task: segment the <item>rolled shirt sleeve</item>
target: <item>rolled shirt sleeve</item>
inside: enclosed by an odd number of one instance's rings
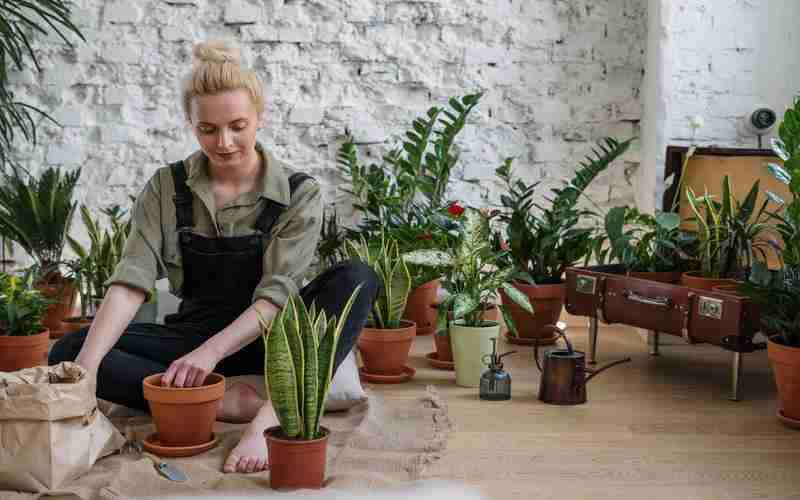
[[[278,307],[283,307],[290,295],[298,294],[304,274],[314,258],[316,248],[320,235],[322,220],[322,199],[319,185],[314,180],[306,180],[292,198],[290,205],[279,218],[263,257],[263,275],[253,294],[253,301],[264,299]]]
[[[164,276],[165,272],[156,252],[161,252],[163,239],[161,219],[161,188],[158,175],[154,175],[148,182],[134,205],[131,230],[125,244],[121,258],[112,275],[106,282],[106,287],[115,284],[124,284],[144,291],[149,299],[156,280]]]

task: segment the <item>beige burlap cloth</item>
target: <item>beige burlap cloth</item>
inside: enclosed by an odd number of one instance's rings
[[[408,482],[421,478],[426,465],[439,458],[452,428],[446,405],[433,386],[429,386],[417,397],[386,400],[379,393],[369,392],[369,400],[346,412],[325,414],[322,424],[332,430],[328,448],[327,487],[354,491]],[[195,457],[165,459],[183,470],[190,479],[184,483],[171,482],[159,475],[150,459],[126,448],[126,452],[112,455],[98,461],[89,473],[58,489],[44,494],[35,494],[0,491],[0,500],[28,500],[36,498],[83,500],[175,495],[210,495],[214,493],[259,492],[264,495],[278,495],[269,488],[269,473],[239,474],[223,474],[221,470],[227,454],[237,443],[244,426],[217,422],[214,429],[220,443],[214,449]],[[109,410],[109,417],[128,439],[141,440],[155,430],[149,415],[120,416],[117,407]]]

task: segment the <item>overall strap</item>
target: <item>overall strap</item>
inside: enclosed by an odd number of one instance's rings
[[[279,217],[286,208],[286,206],[272,200],[266,199],[264,208],[255,225],[264,235],[269,235],[272,228]],[[302,172],[297,172],[289,176],[290,196],[294,194],[298,187],[305,181],[313,178],[309,175]]]
[[[176,210],[177,228],[179,232],[183,229],[190,229],[193,225],[192,196],[191,192],[186,184],[187,177],[185,167],[183,161],[178,161],[170,164],[170,168],[175,186],[175,191],[174,202]]]

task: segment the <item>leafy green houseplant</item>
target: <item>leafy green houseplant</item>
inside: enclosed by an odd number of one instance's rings
[[[32,286],[30,275],[27,279],[0,272],[0,371],[14,371],[39,365],[45,364],[49,341],[49,333],[43,324],[42,320],[50,301],[46,297]]]
[[[588,258],[600,236],[596,227],[586,226],[596,216],[594,212],[579,207],[579,202],[586,189],[597,176],[609,168],[615,160],[625,153],[634,139],[620,142],[613,138],[604,138],[580,164],[574,177],[562,187],[553,189],[550,197],[539,203],[533,198],[539,182],[529,183],[514,177],[511,159],[507,159],[503,165],[496,169],[496,174],[506,187],[501,197],[501,208],[497,217],[504,228],[494,238],[496,250],[509,249],[500,266],[514,268],[515,287],[527,295],[535,307],[535,317],[517,308],[510,309],[519,330],[519,336],[509,340],[516,343],[554,342],[556,337],[545,327],[556,323],[563,307],[565,288],[562,277],[566,268]],[[501,293],[504,303],[514,303],[506,293]]]
[[[694,257],[700,264],[700,277],[712,280],[743,280],[755,261],[760,260],[766,261],[767,241],[765,231],[769,228],[767,206],[771,199],[767,198],[757,207],[760,182],[756,181],[744,199],[740,202],[733,193],[729,176],[724,176],[722,183],[722,193],[719,201],[707,193],[698,197],[691,188],[687,188],[687,199],[692,216],[690,220],[695,226],[697,244]],[[683,282],[688,286],[704,288],[713,284],[706,285],[691,279],[698,277],[692,273],[684,274]]]
[[[463,233],[460,243],[452,254],[443,251],[425,250],[407,253],[404,260],[422,265],[434,265],[448,268],[442,285],[449,294],[438,307],[437,331],[449,331],[455,362],[457,384],[467,387],[476,387],[483,369],[482,356],[491,353],[492,348],[490,339],[499,335],[499,323],[485,320],[486,312],[494,307],[499,289],[504,290],[517,306],[532,314],[533,310],[528,298],[511,285],[513,269],[497,267],[499,256],[493,249],[490,242],[489,219],[479,211],[467,208],[463,214],[464,220],[461,229]],[[501,304],[500,308],[511,334],[515,335],[516,327],[506,305]]]
[[[358,343],[367,375],[396,376],[400,382],[404,373],[412,342],[415,336],[416,326],[413,322],[402,319],[412,282],[408,268],[401,255],[396,241],[382,234],[379,240],[369,242],[363,238],[359,241],[350,243],[350,250],[352,255],[371,267],[384,284],[374,302],[368,324],[359,336]]]
[[[680,229],[680,215],[672,212],[659,212],[654,215],[645,214],[632,207],[623,206],[610,208],[605,218],[605,231],[609,242],[608,255],[609,261],[621,264],[627,273],[639,277],[669,282],[678,282],[683,264],[683,252],[689,240]]]
[[[270,480],[272,488],[293,487],[319,488],[323,485],[325,466],[325,447],[329,431],[319,425],[334,370],[334,361],[340,335],[361,287],[359,285],[348,299],[339,318],[327,316],[324,310],[317,310],[313,303],[308,309],[300,296],[290,297],[282,310],[268,323],[259,317],[264,332],[265,354],[265,378],[270,398],[280,425],[265,430],[271,474]]]

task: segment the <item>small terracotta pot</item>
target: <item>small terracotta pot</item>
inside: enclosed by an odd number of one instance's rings
[[[639,279],[644,279],[657,282],[664,283],[676,284],[680,282],[682,272],[678,271],[668,271],[666,272],[629,272],[628,276]]]
[[[85,320],[78,317],[69,317],[62,319],[60,323],[62,335],[66,335],[80,330],[87,327],[91,326],[94,318],[93,316],[89,316]]]
[[[690,288],[702,290],[712,291],[715,286],[723,285],[736,284],[740,282],[736,280],[721,278],[705,278],[701,276],[699,271],[684,272],[681,276],[680,284]]]
[[[780,410],[784,417],[797,421],[800,420],[800,348],[786,346],[778,338],[774,336],[769,338],[768,345],[768,354],[772,367],[778,391]]]
[[[63,334],[61,322],[64,318],[72,315],[72,310],[75,303],[76,291],[73,281],[63,280],[58,283],[37,285],[36,288],[41,291],[44,296],[55,301],[48,308],[42,322],[45,327],[49,329],[51,338],[60,338]]]
[[[213,427],[217,413],[217,403],[225,394],[225,379],[222,375],[215,373],[208,375],[203,386],[182,388],[161,386],[162,373],[147,376],[143,381],[144,397],[148,402],[161,443],[167,446],[194,446],[209,442],[212,438]]]
[[[324,483],[325,477],[327,443],[330,433],[327,428],[320,427],[324,433],[323,437],[309,441],[282,437],[283,433],[279,425],[265,430],[264,435],[267,444],[270,475],[270,486],[274,489],[321,489]]]
[[[453,357],[450,337],[449,333],[442,333],[438,332],[433,335],[436,348],[437,356],[437,360],[442,361],[453,362]]]
[[[417,324],[416,333],[419,336],[434,333],[436,326],[436,313],[431,308],[436,302],[438,292],[441,282],[437,279],[424,284],[412,290],[408,297],[406,307],[402,317]]]
[[[366,373],[376,375],[401,375],[407,363],[411,346],[415,335],[416,326],[412,321],[401,320],[401,328],[395,329],[379,329],[368,327],[363,328],[357,342],[364,364]]]
[[[503,290],[499,289],[503,304],[507,307],[516,326],[519,339],[535,339],[542,345],[554,343],[556,338],[551,329],[547,329],[546,326],[555,324],[560,318],[564,303],[566,290],[566,283],[553,284],[531,285],[520,283],[514,283],[514,287],[521,291],[528,297],[536,314],[531,315],[513,302]]]
[[[717,285],[712,287],[711,291],[722,293],[739,297],[745,297],[741,290],[741,283],[729,283],[727,284]]]
[[[0,371],[5,372],[11,372],[27,368],[38,366],[46,366],[50,334],[49,330],[45,330],[37,334],[26,336],[14,336],[0,335]]]

